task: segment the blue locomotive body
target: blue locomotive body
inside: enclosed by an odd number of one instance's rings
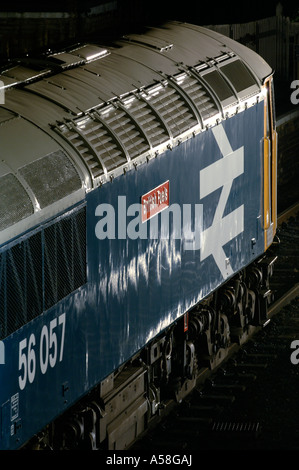
[[[226,136],[229,142],[217,141],[211,129],[194,137],[135,171],[89,193],[81,206],[74,208],[65,217],[74,219],[79,212],[86,211],[87,237],[87,275],[85,284],[44,313],[4,340],[4,362],[1,366],[2,448],[16,448],[107,376],[113,370],[126,361],[164,329],[222,284],[224,280],[247,265],[264,251],[262,219],[262,173],[261,154],[263,103],[221,124],[221,137]],[[145,222],[146,230],[142,230],[139,205],[142,194],[169,180],[170,205],[164,211]],[[233,160],[225,163],[219,176],[219,187],[213,187],[201,198],[201,172],[210,167],[216,179],[218,165],[229,155],[235,155],[240,164],[238,174],[234,178],[234,168],[239,165]],[[229,229],[224,245],[212,244],[213,251],[203,259],[202,252],[206,232],[217,241]],[[223,210],[218,219],[214,216],[221,202],[221,190],[226,182],[230,182],[230,190],[225,196]],[[162,213],[170,227],[163,236]],[[96,228],[99,221],[104,221],[101,234]],[[128,225],[134,221],[134,230],[128,233]],[[231,145],[231,153],[226,155],[226,143]],[[149,226],[152,220],[158,220],[157,225]],[[112,216],[108,218],[109,208],[113,209]],[[23,236],[22,240],[33,235],[29,233]],[[102,205],[101,217],[96,215]],[[224,222],[231,213],[228,225]],[[222,257],[216,251],[222,249]],[[214,225],[215,235],[210,231]]]
[[[100,384],[104,390],[101,396],[108,396],[112,389],[109,377],[148,346],[153,343],[180,320],[186,321],[188,312],[260,257],[273,239],[275,228],[268,232],[265,190],[265,102],[254,98],[249,107],[234,109],[230,116],[197,131],[186,133],[182,139],[166,141],[164,148],[133,165],[116,175],[111,176],[105,171],[99,176],[108,178],[88,188],[69,204],[47,213],[44,219],[3,241],[0,247],[0,332],[0,361],[1,449],[17,449]],[[21,111],[12,96],[7,105],[9,112]],[[81,135],[90,116],[86,113],[86,122],[76,125],[76,138]],[[71,147],[64,147],[60,135],[68,131],[67,126],[58,128],[60,146],[71,153]],[[139,412],[144,415],[149,413],[148,401],[140,401]],[[75,177],[69,167],[67,178],[76,190]],[[21,170],[18,175],[22,182],[31,176]],[[101,442],[115,431],[104,429]],[[156,357],[151,357],[148,367],[157,368]],[[105,422],[108,406],[99,413]],[[51,158],[63,158],[54,148]],[[191,348],[191,339],[185,341],[185,348]],[[261,99],[261,89],[255,91]],[[171,375],[169,363],[166,375]],[[89,151],[93,148],[88,140]],[[271,188],[276,186],[273,178]]]
[[[139,169],[88,195],[87,200],[88,232],[87,236],[89,277],[91,292],[97,292],[97,303],[100,307],[101,336],[99,355],[105,375],[114,367],[126,360],[170,324],[223,283],[226,279],[247,265],[264,251],[262,219],[262,167],[260,157],[262,133],[263,105],[259,105],[248,112],[236,116],[220,126],[231,145],[232,153],[240,163],[240,173],[235,179],[233,174],[238,164],[233,159],[223,166],[218,174],[219,187],[213,188],[202,198],[200,189],[201,173],[209,167],[216,181],[218,164],[226,158],[224,147],[220,148],[211,130],[191,139],[172,150],[168,150],[159,160],[154,160]],[[137,207],[132,206],[140,202],[142,196],[165,181],[169,181],[169,205],[164,211],[145,222],[143,228]],[[102,239],[97,238],[96,225],[102,221],[106,225],[100,234]],[[223,196],[221,192],[225,180],[232,188]],[[111,219],[103,212],[113,207]],[[126,232],[125,238],[119,239],[120,232],[125,228]],[[203,247],[211,241],[212,252]],[[217,218],[217,212],[221,205],[223,210]],[[134,230],[130,233],[128,226],[134,224]],[[131,215],[127,215],[132,207]],[[101,216],[96,215],[97,209]]]

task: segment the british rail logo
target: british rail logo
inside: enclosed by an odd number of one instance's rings
[[[5,95],[4,86],[4,82],[0,80],[0,105],[5,104]]]
[[[118,196],[118,203],[116,208],[110,204],[102,203],[96,207],[95,216],[100,218],[95,227],[95,235],[100,240],[107,239],[158,239],[181,239],[185,250],[200,250],[200,261],[205,260],[209,255],[213,257],[223,277],[226,278],[232,274],[233,270],[223,248],[225,245],[244,231],[244,205],[242,204],[231,212],[224,215],[233,182],[236,178],[244,173],[244,146],[233,151],[223,125],[219,125],[211,129],[221,153],[222,157],[206,167],[199,171],[199,201],[217,190],[222,188],[211,225],[203,230],[204,204],[170,204],[171,190],[171,182],[167,181],[143,195],[140,203],[135,203],[127,206],[126,196]],[[160,214],[161,221],[159,230],[157,214]],[[170,213],[172,217],[172,230],[170,234]]]
[[[299,80],[293,80],[291,84],[291,89],[295,89],[294,90],[291,94],[291,95],[290,99],[292,104],[296,105],[299,104]]]

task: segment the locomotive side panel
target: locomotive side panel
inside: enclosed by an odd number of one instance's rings
[[[5,364],[1,365],[2,448],[16,448],[78,399],[188,310],[231,276],[263,252],[262,205],[262,167],[261,150],[263,107],[261,103],[205,132],[198,135],[133,171],[87,194],[87,282],[47,311],[22,327],[3,341],[5,352]],[[142,224],[141,219],[141,197],[159,187],[165,200],[169,198],[165,208]],[[29,403],[31,420],[25,419]],[[166,196],[164,182],[169,182]]]
[[[14,311],[11,304],[14,299],[10,298],[9,315],[1,316],[2,329],[5,324],[13,332],[0,342],[3,347],[3,360],[0,366],[0,375],[1,391],[0,395],[2,420],[1,425],[2,437],[0,443],[0,449],[10,449],[17,448],[88,390],[89,382],[86,372],[86,346],[90,329],[85,317],[86,313],[86,240],[85,236],[86,220],[85,208],[81,206],[70,211],[64,216],[43,227],[21,239],[1,253],[1,269],[2,273],[1,292],[1,300],[8,304],[8,299],[12,294],[9,284],[14,285],[15,292]],[[35,306],[37,316],[29,321],[30,309]],[[23,324],[19,329],[17,325]]]
[[[87,233],[89,278],[92,288],[97,291],[100,320],[99,340],[101,369],[104,375],[128,358],[181,315],[214,290],[227,279],[249,263],[263,252],[262,205],[262,165],[263,105],[259,104],[182,144],[154,160],[100,188],[87,194],[87,212],[88,222]],[[145,222],[141,224],[141,200],[143,195],[169,181],[169,206]]]

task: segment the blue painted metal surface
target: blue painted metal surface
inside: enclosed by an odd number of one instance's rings
[[[221,250],[222,234],[225,228],[222,223],[225,217],[238,208],[243,207],[243,230],[224,245],[224,253],[234,273],[250,263],[252,259],[263,252],[262,211],[261,205],[262,199],[262,167],[261,148],[263,113],[262,104],[225,122],[219,126],[227,137],[233,151],[244,148],[243,165],[244,171],[232,182],[220,221],[216,220],[214,233],[206,231],[212,225],[221,197],[221,187],[200,198],[200,172],[211,165],[212,173],[214,164],[222,160],[223,156],[212,131],[208,130],[155,160],[88,195],[87,204],[89,263],[89,274],[90,284],[97,291],[101,322],[100,356],[103,360],[104,374],[108,374],[111,369],[126,359],[193,305],[217,288],[229,274],[229,270],[222,275],[215,259]],[[202,221],[200,209],[198,222],[202,227],[200,249],[186,250],[182,239],[166,239],[156,238],[129,240],[110,239],[98,240],[95,234],[96,223],[102,218],[94,216],[98,206],[105,203],[115,208],[116,219],[125,217],[125,208],[118,209],[118,197],[126,195],[127,208],[141,201],[141,196],[169,179],[170,205],[178,203],[181,209],[182,231],[190,235],[190,229],[183,227],[183,205],[190,205],[194,215],[196,205],[202,204]],[[212,240],[213,253],[201,260],[203,244]],[[229,181],[230,164],[223,170]],[[154,217],[160,220],[167,210]],[[128,221],[134,221],[134,217],[127,217]],[[252,239],[256,239],[253,252]],[[149,233],[149,221],[147,227]]]
[[[218,287],[229,277],[249,263],[263,252],[262,207],[262,168],[263,102],[189,140],[142,166],[87,194],[86,199],[87,234],[87,283],[1,342],[0,361],[1,449],[16,448],[77,400],[119,365],[128,359],[146,343],[199,301]],[[170,207],[143,224],[134,212],[143,195],[165,182],[169,180]],[[169,211],[180,215],[181,225],[177,225],[175,215],[170,224],[169,235],[164,224],[161,237],[161,227],[155,232],[155,221],[168,220]],[[105,230],[109,231],[110,238],[99,239]],[[149,236],[152,223],[152,236],[143,238],[146,229]],[[190,221],[188,209],[194,215]],[[127,229],[132,238],[125,237]],[[191,246],[192,232],[195,245]],[[104,209],[110,211],[110,219]]]

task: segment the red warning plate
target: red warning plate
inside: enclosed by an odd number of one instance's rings
[[[167,181],[162,184],[141,197],[142,213],[142,222],[145,222],[158,213],[162,211],[169,206],[169,181]]]

